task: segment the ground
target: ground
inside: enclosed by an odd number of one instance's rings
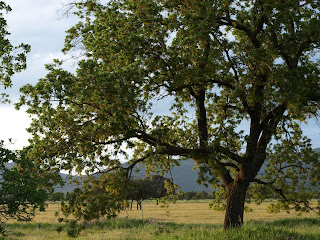
[[[222,229],[224,216],[223,212],[217,212],[209,209],[209,201],[180,201],[176,203],[171,203],[168,208],[155,205],[155,201],[145,201],[143,204],[143,211],[132,210],[122,212],[116,220],[105,220],[89,225],[81,233],[78,239],[141,239],[142,235],[144,239],[213,239],[245,239],[271,239],[275,240],[298,239],[320,239],[320,222],[314,213],[308,213],[298,216],[294,213],[269,214],[266,210],[268,203],[264,203],[260,205],[250,204],[248,207],[254,210],[245,214],[245,223],[242,231],[230,231],[226,233]],[[55,216],[55,212],[59,211],[60,205],[57,203],[49,203],[46,212],[38,214],[33,223],[16,223],[12,221],[7,224],[7,231],[9,235],[6,239],[16,240],[33,239],[37,240],[44,239],[70,239],[65,232],[58,233],[56,230],[60,224]]]

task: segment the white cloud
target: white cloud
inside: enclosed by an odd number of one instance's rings
[[[25,130],[30,126],[31,120],[28,116],[28,114],[23,110],[18,111],[14,109],[12,105],[0,105],[0,111],[2,116],[0,119],[0,139],[5,141],[6,146],[10,149],[22,149],[22,147],[28,145],[28,139],[31,135]],[[8,139],[12,139],[13,144],[9,144]]]

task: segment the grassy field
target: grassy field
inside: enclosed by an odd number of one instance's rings
[[[81,233],[77,239],[191,239],[215,239],[219,240],[232,239],[255,239],[265,240],[270,239],[289,240],[301,239],[320,240],[320,222],[313,213],[308,213],[298,216],[294,213],[269,214],[266,210],[268,203],[264,203],[260,205],[251,204],[250,206],[254,211],[245,214],[245,224],[241,230],[222,231],[222,227],[224,215],[222,212],[217,212],[208,208],[209,201],[201,201],[197,202],[179,202],[175,204],[171,204],[168,208],[163,208],[156,206],[155,202],[143,202],[143,211],[132,210],[121,213],[117,219],[113,220],[104,220],[88,225]],[[7,233],[10,235],[4,239],[56,239],[70,239],[65,231],[59,233],[55,230],[60,226],[54,213],[59,210],[59,204],[53,203],[48,205],[47,211],[38,214],[32,223],[21,223],[11,222],[7,224]]]

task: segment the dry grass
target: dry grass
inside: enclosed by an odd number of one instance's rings
[[[143,202],[143,211],[132,210],[126,212],[122,212],[119,217],[126,217],[136,219],[154,219],[158,221],[181,223],[190,224],[222,224],[224,220],[224,212],[220,212],[214,211],[209,208],[210,201],[186,201],[174,203],[171,203],[168,208],[163,208],[156,206],[155,202]],[[260,205],[253,203],[246,205],[254,211],[245,213],[244,218],[245,221],[251,220],[258,221],[268,221],[268,222],[280,219],[290,218],[294,217],[298,217],[296,213],[293,212],[289,214],[285,212],[283,212],[276,214],[271,214],[267,212],[268,202],[265,202]],[[316,214],[312,212],[307,213],[303,213],[299,218],[312,217],[316,217]]]
[[[222,224],[224,220],[224,212],[213,211],[209,206],[210,201],[198,201],[179,201],[176,203],[170,203],[168,208],[160,206],[162,204],[156,205],[155,201],[146,201],[142,202],[143,210],[135,210],[135,205],[133,205],[133,210],[124,211],[119,214],[119,218],[140,219],[149,219],[164,222],[171,222],[189,224]],[[265,202],[260,205],[253,203],[246,205],[254,211],[252,212],[246,212],[244,216],[245,221],[251,220],[256,221],[265,221],[270,222],[276,220],[290,218],[302,218],[309,217],[313,218],[317,217],[314,212],[304,213],[300,216],[299,216],[294,212],[289,213],[283,212],[276,214],[271,214],[267,212],[267,208],[270,202]],[[49,203],[45,212],[39,212],[33,220],[34,223],[47,223],[54,224],[58,223],[55,213],[60,211],[60,203]],[[16,222],[11,219],[10,223]]]
[[[143,211],[132,210],[123,212],[119,215],[119,219],[148,219],[147,224],[127,228],[118,226],[114,227],[106,226],[100,228],[99,226],[88,228],[82,232],[77,239],[140,239],[141,235],[146,239],[168,239],[174,235],[179,236],[175,239],[184,239],[187,231],[190,236],[195,232],[212,235],[221,230],[224,218],[224,213],[214,211],[209,208],[209,201],[199,201],[171,203],[168,208],[162,208],[156,205],[155,201],[145,201],[143,204]],[[55,230],[58,226],[57,217],[55,217],[55,212],[59,211],[60,204],[56,203],[49,203],[46,212],[39,213],[35,218],[33,223],[17,224],[13,222],[8,225],[9,239],[16,240],[37,239],[35,240],[46,239],[70,239],[65,232],[59,233]],[[254,210],[254,212],[245,213],[245,221],[260,221],[264,223],[270,223],[272,227],[278,223],[273,221],[284,219],[293,218],[297,219],[308,218],[314,218],[317,216],[313,213],[305,213],[298,217],[296,213],[287,214],[289,213],[271,214],[267,213],[268,202],[260,205],[252,204],[248,206]],[[320,236],[320,230],[317,224],[311,228],[302,227],[298,228],[292,227],[298,234],[306,235],[310,233]],[[163,233],[161,225],[167,221],[169,227],[165,227],[170,233]],[[169,222],[181,225],[171,226]],[[207,239],[205,236],[200,239]],[[195,238],[190,237],[190,239],[199,239]],[[305,240],[310,238],[301,238]]]

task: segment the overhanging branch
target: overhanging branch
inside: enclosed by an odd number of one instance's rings
[[[254,182],[270,187],[273,191],[279,194],[284,200],[284,201],[293,203],[302,204],[307,208],[315,213],[319,216],[320,214],[315,208],[311,207],[308,203],[304,201],[300,201],[292,198],[288,198],[284,192],[282,188],[275,188],[273,185],[273,184],[275,180],[271,182],[265,182],[259,179],[254,179],[253,183]]]

